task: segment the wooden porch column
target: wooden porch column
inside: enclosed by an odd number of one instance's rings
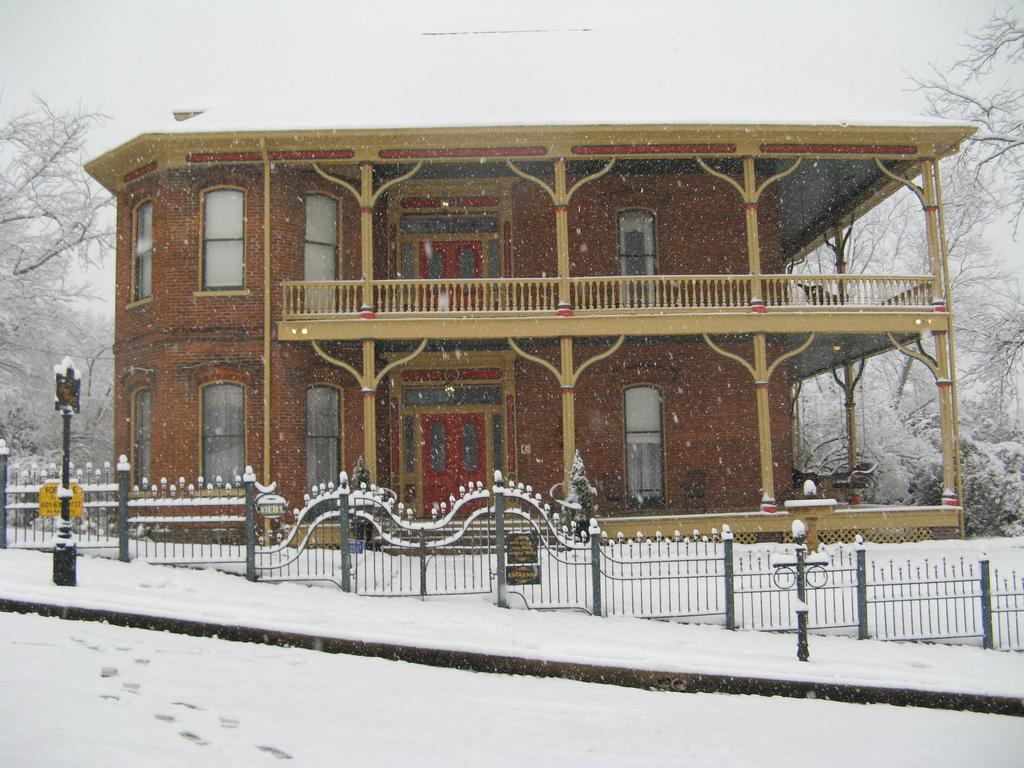
[[[365,339],[362,343],[362,361],[363,381],[362,386],[363,410],[363,424],[364,462],[370,474],[371,482],[377,483],[376,430],[376,388],[367,385],[375,380],[375,341]]]
[[[943,463],[943,504],[956,505],[960,502],[957,495],[957,457],[955,448],[952,401],[952,385],[946,332],[934,332],[936,359],[936,381],[940,415],[940,423]]]
[[[576,452],[575,417],[575,380],[573,358],[573,342],[572,337],[562,337],[560,341],[561,351],[561,368],[560,385],[562,405],[563,445],[563,495],[568,498],[570,475]]]
[[[750,302],[751,310],[757,312],[764,312],[764,305],[761,272],[760,251],[758,221],[758,193],[756,182],[754,158],[749,156],[743,158],[743,191],[746,227],[748,258],[748,266],[751,277],[751,293]]]
[[[609,172],[615,166],[615,158],[611,159],[601,170],[580,179],[570,188],[567,183],[566,158],[559,157],[554,160],[554,184],[553,188],[541,179],[521,170],[510,159],[505,162],[513,173],[541,187],[548,195],[552,201],[555,213],[557,270],[558,270],[558,292],[557,315],[565,317],[572,316],[570,272],[569,261],[568,206],[573,194],[584,184],[600,178]]]
[[[556,229],[556,243],[557,265],[559,281],[558,294],[558,306],[557,310],[559,315],[567,316],[572,314],[572,307],[570,297],[569,239],[568,232],[568,202],[566,174],[566,162],[564,158],[557,158],[554,163],[554,205]]]
[[[936,193],[934,161],[922,163],[922,182],[921,201],[925,215],[925,219],[928,249],[929,266],[931,277],[931,290],[932,304],[937,311],[944,311],[947,303],[943,288],[941,251],[939,227],[939,211]]]
[[[762,511],[775,512],[777,507],[774,495],[774,480],[770,417],[768,393],[768,382],[770,374],[767,363],[767,355],[766,334],[756,332],[753,336],[754,356],[754,385],[756,400],[761,489],[762,495],[760,506]]]
[[[372,163],[360,163],[360,188],[359,192],[360,216],[360,236],[362,289],[360,315],[365,319],[371,319],[375,317],[373,302],[373,225],[374,200],[372,172],[373,168]],[[376,473],[374,468],[370,473]],[[364,458],[368,462],[368,457]]]

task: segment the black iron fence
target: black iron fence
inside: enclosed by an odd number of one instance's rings
[[[806,599],[798,600],[792,547],[736,544],[727,527],[703,536],[608,537],[595,526],[585,531],[559,518],[530,487],[519,484],[465,487],[443,507],[424,518],[397,501],[394,492],[377,487],[350,489],[343,474],[339,485],[320,486],[290,516],[268,505],[273,489],[260,487],[251,473],[228,484],[161,480],[131,488],[128,464],[122,461],[116,469],[84,467],[77,475],[85,502],[73,525],[79,548],[99,554],[171,564],[213,564],[263,581],[330,581],[345,590],[373,596],[420,596],[491,593],[499,606],[583,610],[598,616],[622,615],[657,619],[719,623],[734,629],[793,631],[802,610],[812,630],[866,638],[976,643],[988,648],[1024,650],[1024,581],[1015,570],[995,567],[987,560],[872,557],[869,544],[833,545],[805,557]],[[49,468],[7,472],[6,455],[0,455],[0,546],[50,549],[55,531],[54,520],[39,515],[39,492],[53,473]]]

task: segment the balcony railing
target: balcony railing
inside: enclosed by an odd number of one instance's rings
[[[374,311],[380,315],[496,315],[553,313],[558,307],[559,278],[507,278],[376,280],[371,283]],[[612,312],[629,313],[747,309],[750,305],[754,279],[749,275],[657,275],[649,276],[596,276],[574,277],[569,280],[569,300],[575,312]],[[765,304],[770,308],[804,310],[881,309],[928,307],[931,301],[931,276],[806,275],[764,275],[760,277]],[[283,319],[290,320],[359,314],[363,281],[283,282]]]

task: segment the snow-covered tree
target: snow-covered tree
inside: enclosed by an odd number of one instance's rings
[[[351,472],[350,487],[355,490],[360,489],[364,484],[368,489],[371,484],[371,476],[369,471],[365,464],[364,458],[360,454]]]
[[[32,110],[12,117],[0,126],[0,348],[0,435],[8,439],[17,457],[51,458],[59,446],[59,424],[55,425],[52,406],[52,363],[69,354],[85,365],[82,414],[75,419],[73,455],[78,463],[111,459],[110,404],[112,385],[111,353],[112,323],[89,317],[74,305],[87,294],[71,267],[85,267],[100,262],[112,246],[112,234],[102,212],[110,199],[99,193],[82,168],[82,148],[88,131],[100,117],[82,110],[56,111],[39,99]]]
[[[582,540],[588,539],[589,521],[598,514],[595,499],[596,489],[591,486],[586,474],[586,469],[580,452],[576,451],[570,473],[567,500],[571,504],[572,516],[571,520],[574,525],[576,536]]]

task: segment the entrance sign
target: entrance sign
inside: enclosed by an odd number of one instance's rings
[[[536,533],[511,533],[506,533],[506,562],[510,565],[519,565],[534,564],[538,562],[538,539]]]
[[[59,483],[53,482],[41,486],[39,493],[39,509],[38,513],[40,517],[59,517],[61,512],[61,503],[58,495]],[[82,517],[84,508],[84,492],[80,485],[71,482],[70,486],[72,493],[69,506],[70,517]]]
[[[542,582],[539,563],[539,547],[538,536],[534,531],[527,533],[507,533],[505,538],[506,556],[506,583],[511,586],[538,585]]]
[[[506,583],[511,586],[540,585],[540,567],[536,564],[531,565],[511,565],[506,567]]]

